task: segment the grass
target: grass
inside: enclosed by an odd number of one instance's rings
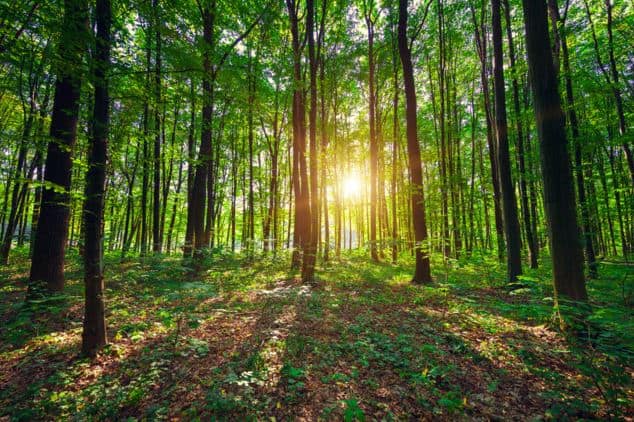
[[[552,293],[548,266],[527,273],[522,281],[526,288],[510,292],[503,288],[504,269],[492,258],[482,256],[445,263],[434,257],[435,282],[427,287],[410,285],[411,263],[405,255],[402,264],[370,263],[364,252],[352,252],[319,268],[317,286],[303,286],[288,268],[288,257],[259,258],[250,262],[229,254],[216,254],[208,260],[206,273],[194,279],[178,257],[159,256],[122,262],[115,256],[106,256],[107,314],[109,345],[94,362],[78,357],[83,306],[80,260],[74,255],[68,259],[66,292],[27,309],[22,306],[29,260],[19,251],[12,266],[0,269],[0,385],[0,416],[13,420],[62,419],[94,420],[147,419],[322,419],[359,420],[487,418],[512,419],[553,419],[634,418],[633,391],[634,334],[632,266],[608,262],[600,266],[601,279],[588,282],[593,311],[591,322],[595,332],[590,342],[571,339],[552,329]]]

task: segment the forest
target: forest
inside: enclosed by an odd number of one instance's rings
[[[634,2],[619,0],[0,0],[0,420],[346,420],[634,420]]]

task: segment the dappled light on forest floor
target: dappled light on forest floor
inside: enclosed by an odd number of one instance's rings
[[[609,350],[596,343],[594,352],[572,342],[549,326],[548,284],[540,271],[533,274],[532,284],[522,292],[511,294],[502,289],[498,264],[492,262],[487,276],[456,264],[435,275],[437,281],[432,286],[414,286],[407,281],[408,265],[370,264],[352,254],[317,271],[319,283],[309,288],[278,263],[270,260],[236,266],[229,272],[218,262],[201,279],[182,279],[180,264],[173,258],[154,258],[142,263],[109,266],[107,286],[109,344],[94,362],[78,357],[81,317],[81,282],[71,278],[65,297],[28,315],[13,293],[1,296],[0,405],[4,414],[18,420],[48,417],[92,419],[151,418],[241,418],[370,419],[394,418],[453,419],[456,415],[505,419],[632,416],[632,344],[630,310],[617,306],[618,296],[606,296],[614,279],[620,277],[621,266],[591,284],[593,295],[614,307],[609,332],[620,341]],[[4,271],[13,292],[24,293],[22,262]]]

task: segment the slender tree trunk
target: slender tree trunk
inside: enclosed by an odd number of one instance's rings
[[[160,223],[160,217],[161,203],[160,199],[161,187],[160,183],[161,143],[161,118],[160,114],[161,94],[161,36],[159,27],[160,23],[160,18],[158,8],[158,0],[153,0],[153,12],[155,36],[155,79],[154,84],[155,92],[154,119],[155,123],[154,128],[153,185],[153,206],[152,229],[152,239],[153,237],[152,250],[155,253],[161,253]]]
[[[308,201],[307,205],[308,211],[306,214],[309,218],[309,227],[307,233],[302,266],[302,278],[303,282],[313,282],[317,250],[317,242],[319,234],[319,223],[318,219],[319,213],[318,182],[318,148],[316,136],[317,122],[316,123],[317,111],[317,87],[316,83],[317,71],[317,60],[315,51],[314,26],[314,17],[315,13],[313,0],[306,0],[306,31],[308,47],[310,104],[309,105],[309,172],[310,176],[307,195]]]
[[[150,115],[149,100],[146,95],[144,99],[143,126],[143,145],[142,160],[143,164],[142,171],[141,208],[140,255],[145,256],[147,252],[148,242],[148,216],[147,212],[148,202],[149,180],[149,160],[148,142],[149,134],[149,113]],[[146,93],[149,93],[150,89],[151,53],[151,46],[150,41],[151,37],[149,27],[146,33],[146,79],[145,81]]]
[[[469,203],[468,207],[469,211],[469,232],[467,244],[467,252],[471,253],[474,248],[475,240],[474,214],[475,192],[476,161],[476,108],[474,99],[475,95],[475,88],[473,88],[471,94],[471,157],[470,180]]]
[[[510,67],[512,77],[513,99],[513,103],[515,115],[517,145],[517,149],[521,206],[524,226],[525,236],[528,247],[530,268],[535,269],[538,267],[538,258],[536,241],[531,224],[531,217],[528,196],[527,176],[525,160],[524,138],[520,102],[519,86],[515,61],[515,48],[512,33],[512,23],[510,15],[510,5],[508,0],[504,0],[504,4],[507,38],[509,47]]]
[[[327,178],[328,162],[326,154],[329,142],[327,130],[327,110],[325,98],[325,55],[323,52],[323,42],[325,35],[325,21],[328,2],[324,0],[322,3],[322,11],[319,36],[318,51],[320,78],[320,86],[321,90],[320,95],[320,118],[321,122],[320,133],[321,140],[320,151],[321,164],[320,169],[321,191],[320,196],[323,209],[323,225],[324,229],[323,258],[324,262],[328,262],[330,253],[330,233],[329,208],[326,182]]]
[[[372,261],[379,262],[377,246],[377,212],[378,198],[377,193],[378,181],[377,177],[378,165],[378,150],[376,128],[376,105],[375,82],[374,34],[374,2],[370,0],[369,2],[364,2],[364,8],[363,12],[367,28],[368,42],[368,65],[369,69],[368,80],[368,98],[369,108],[368,112],[370,135],[370,154],[369,158],[370,164],[370,200],[369,204],[370,210],[370,253]]]
[[[486,136],[487,140],[489,158],[491,166],[491,178],[493,187],[494,213],[497,243],[498,259],[503,260],[505,247],[504,240],[503,224],[500,197],[501,197],[496,156],[496,146],[494,140],[493,128],[494,124],[489,91],[489,79],[487,68],[488,57],[486,40],[487,36],[484,27],[486,7],[482,7],[482,28],[481,30],[473,8],[471,8],[472,19],[474,24],[476,43],[481,64],[481,74],[482,94],[484,98],[484,104],[487,128]]]
[[[248,208],[247,233],[248,235],[246,248],[248,257],[252,258],[255,246],[255,235],[254,231],[255,227],[254,214],[255,210],[254,195],[254,165],[253,161],[254,157],[254,114],[255,92],[256,89],[253,59],[249,49],[248,82],[248,108],[247,115],[248,137],[248,181],[249,185],[248,196]]]
[[[393,100],[392,104],[393,112],[392,166],[391,195],[392,219],[392,246],[391,250],[392,256],[392,263],[396,264],[398,257],[398,226],[397,187],[398,168],[399,166],[398,157],[400,132],[398,112],[399,104],[399,94],[397,46],[396,40],[393,40],[392,51],[393,73]],[[396,32],[396,28],[392,28],[393,32]]]
[[[440,130],[439,164],[440,174],[441,202],[442,217],[441,244],[444,257],[447,258],[451,255],[451,245],[449,227],[449,209],[447,165],[447,145],[445,113],[445,95],[447,94],[445,82],[446,74],[446,58],[444,34],[443,0],[437,0],[439,60],[438,75],[438,82],[440,102],[439,119],[438,125]]]
[[[20,192],[26,182],[22,180],[28,151],[28,139],[30,135],[35,113],[35,99],[31,93],[31,98],[29,110],[24,125],[18,149],[18,156],[15,170],[13,178],[15,180],[11,192],[11,205],[5,229],[3,235],[3,241],[0,250],[0,264],[5,265],[9,264],[9,254],[16,227],[18,226],[20,202],[19,197]]]
[[[84,255],[85,311],[82,338],[82,351],[85,355],[94,356],[107,343],[104,298],[103,261],[103,229],[108,136],[109,126],[109,98],[107,72],[110,65],[110,29],[111,19],[110,0],[96,0],[96,15],[97,31],[95,53],[94,82],[93,136],[91,140],[86,177],[84,212]]]
[[[502,202],[503,219],[507,249],[507,277],[509,282],[515,282],[518,276],[522,274],[521,261],[521,238],[514,187],[511,175],[510,154],[509,154],[505,88],[503,68],[502,33],[500,7],[500,0],[492,0],[492,19],[494,59],[495,124],[497,143],[496,147]]]
[[[431,283],[431,277],[429,253],[429,246],[427,242],[427,229],[425,215],[424,195],[420,151],[417,136],[417,122],[416,117],[417,107],[411,52],[408,44],[407,29],[408,14],[407,9],[407,0],[399,0],[398,45],[402,65],[406,103],[407,141],[407,146],[410,170],[412,215],[414,224],[415,246],[415,257],[416,267],[412,282],[417,283]]]
[[[619,75],[614,54],[613,29],[613,19],[612,15],[613,1],[609,0],[604,0],[606,7],[608,39],[608,48],[610,68],[612,83],[612,88],[617,110],[619,133],[623,141],[622,145],[628,165],[632,186],[634,186],[634,158],[630,146],[629,141],[626,137],[627,127],[621,90],[619,83]]]
[[[174,111],[174,117],[171,135],[170,138],[170,152],[169,163],[166,170],[164,165],[163,168],[162,195],[161,199],[164,206],[161,209],[160,234],[161,244],[162,246],[165,236],[165,224],[167,215],[168,201],[171,185],[172,187],[172,181],[174,166],[174,148],[176,141],[176,135],[178,124],[180,105],[180,99],[177,99]],[[166,137],[164,132],[165,124],[163,124],[163,138],[165,141]],[[180,160],[179,171],[183,171],[180,168],[182,166],[182,160]],[[165,245],[167,251],[169,254],[169,248]],[[163,122],[167,119],[163,116]],[[180,156],[182,157],[182,147]]]
[[[610,243],[610,247],[612,255],[616,256],[617,254],[615,237],[614,230],[614,224],[611,211],[607,182],[603,160],[600,155],[599,157],[598,155],[597,160],[599,175],[599,179],[601,184],[603,200],[603,205],[605,209],[605,213],[608,226],[608,231]]]
[[[175,219],[178,209],[183,178],[183,161],[181,160],[179,164],[178,172],[177,181],[174,199],[170,221],[168,231],[166,248],[168,253],[170,253],[172,246],[172,242],[173,232],[175,224]],[[181,157],[183,150],[181,147]]]
[[[38,185],[35,190],[34,197],[34,203],[31,221],[30,248],[29,254],[32,254],[34,238],[36,233],[38,224],[41,206],[42,189],[42,185],[44,178],[44,158],[42,153],[38,149],[37,156],[38,154],[38,159],[36,164],[37,178]]]
[[[196,166],[194,162],[195,156],[195,123],[196,107],[194,85],[193,78],[190,81],[190,96],[191,100],[190,105],[190,119],[188,135],[188,159],[187,182],[187,214],[185,240],[183,248],[183,254],[186,259],[191,256],[193,249],[194,224],[193,217],[193,188]]]

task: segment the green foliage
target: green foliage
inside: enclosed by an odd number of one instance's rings
[[[542,299],[551,293],[546,268],[526,275],[524,291],[510,292],[504,289],[504,272],[491,264],[486,279],[469,260],[461,260],[432,286],[412,286],[406,276],[409,261],[397,266],[367,263],[364,256],[351,255],[320,270],[321,285],[301,295],[292,278],[286,279],[286,263],[270,260],[250,263],[234,257],[210,262],[210,270],[202,277],[191,281],[174,260],[163,257],[121,263],[113,256],[107,274],[108,326],[113,338],[96,363],[75,358],[81,318],[81,273],[69,276],[65,299],[37,302],[37,313],[12,298],[25,292],[19,281],[4,287],[0,305],[11,321],[0,329],[0,363],[14,366],[17,377],[28,377],[29,383],[14,383],[0,393],[3,414],[15,420],[77,417],[88,420],[118,419],[125,415],[150,419],[177,415],[191,419],[285,419],[307,405],[322,417],[355,420],[408,417],[449,418],[504,411],[506,415],[538,414],[550,419],[626,417],[631,407],[631,381],[628,374],[632,364],[631,319],[618,282],[627,267],[602,268],[605,277],[590,283],[592,314],[588,319],[594,334],[581,338],[568,337],[549,328],[553,308]],[[522,400],[509,393],[517,385],[525,385],[533,402],[544,406],[524,409]],[[314,404],[309,400],[319,390],[328,400]],[[181,397],[197,397],[193,402],[181,403]],[[533,390],[534,383],[544,384],[545,390]],[[268,294],[281,284],[285,286],[275,295]]]
[[[356,399],[349,399],[344,401],[345,406],[344,413],[344,422],[353,422],[357,421],[361,422],[365,421],[365,416],[363,411],[360,407]]]

